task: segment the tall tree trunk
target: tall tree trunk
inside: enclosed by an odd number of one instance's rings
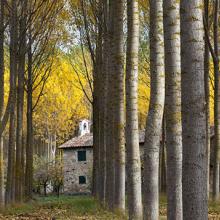
[[[127,170],[128,202],[129,220],[143,220],[142,205],[141,175],[141,166],[139,144],[138,107],[138,62],[139,40],[139,17],[138,0],[128,0],[127,3],[128,34],[127,41],[127,49],[126,72],[126,140]]]
[[[104,123],[103,127],[104,131],[104,143],[105,147],[104,149],[105,167],[105,174],[104,193],[104,203],[106,206],[106,189],[107,181],[106,183],[107,175],[107,144],[108,124],[108,119],[107,112],[108,114],[107,107],[108,107],[107,103],[108,85],[108,75],[109,71],[108,67],[109,63],[109,35],[108,37],[109,25],[108,27],[109,21],[108,15],[109,9],[108,0],[105,0],[103,4],[104,16],[103,15],[104,19],[103,24],[104,25],[103,36],[104,43],[103,44],[103,65],[104,81],[103,85],[104,93],[104,98],[103,102],[104,108],[103,107],[104,115]]]
[[[18,76],[17,97],[17,122],[16,143],[16,169],[15,190],[15,199],[17,202],[21,202],[22,198],[22,193],[21,189],[22,185],[22,177],[23,179],[22,173],[22,160],[21,162],[22,154],[21,156],[22,150],[23,126],[23,122],[24,94],[24,85],[25,65],[26,43],[26,17],[24,14],[26,11],[26,4],[24,0],[22,3],[22,18],[21,16],[20,21],[19,43],[19,47],[18,68]]]
[[[209,58],[210,60],[209,51],[209,47],[207,41],[205,41],[205,48],[204,67],[205,88],[206,110],[206,129],[207,137],[206,141],[207,153],[208,160],[207,158],[207,194],[209,198],[209,191],[210,185],[209,187],[210,171],[210,87],[209,82],[210,84],[209,75]],[[204,0],[204,17],[207,28],[209,31],[209,0]]]
[[[159,154],[161,133],[163,114],[164,106],[165,88],[164,61],[163,28],[163,13],[162,0],[150,0],[150,56],[151,64],[150,62],[151,84],[151,93],[149,110],[147,119],[144,150],[145,151],[144,168],[144,219],[149,220],[159,220],[159,183],[158,185],[159,177]]]
[[[220,1],[216,0],[214,2],[214,13],[213,30],[214,44],[214,48],[215,56],[213,56],[214,70],[214,75],[215,81],[214,86],[215,84],[214,93],[214,124],[215,138],[214,159],[213,183],[213,199],[218,201],[219,197],[219,181],[220,175],[219,177],[220,155],[220,86],[219,65],[219,39],[218,32],[219,34],[218,28],[219,30],[219,20],[218,22],[219,16],[219,2]]]
[[[165,82],[166,86],[165,93],[166,136],[167,146],[166,145],[167,152],[167,190],[168,200],[167,213],[168,219],[176,219],[180,220],[183,218],[182,211],[182,131],[181,108],[181,67],[180,44],[180,22],[179,3],[175,0],[164,0],[164,21],[165,55]]]
[[[105,147],[106,149],[105,142],[105,132],[104,127],[105,113],[105,96],[104,92],[105,80],[104,62],[103,49],[103,2],[99,0],[98,11],[98,29],[96,59],[96,72],[98,79],[98,93],[99,113],[99,172],[98,195],[99,199],[102,204],[104,204],[105,200]]]
[[[204,46],[203,15],[202,0],[194,0],[190,1],[186,0],[182,0],[181,3],[181,49],[182,95],[182,110],[183,156],[183,182],[182,180],[183,188],[183,219],[191,220],[208,220],[207,194],[207,174],[206,135],[206,123],[204,77]]]
[[[5,195],[4,188],[4,184],[5,186],[4,181],[4,139],[2,136],[0,139],[0,207],[1,209],[4,205],[5,199],[4,193]]]
[[[99,109],[98,90],[98,84],[99,86],[98,77],[98,72],[96,69],[96,67],[94,67],[94,82],[93,101],[93,140],[94,144],[93,156],[94,154],[93,161],[93,195],[96,197],[98,197],[99,187],[99,155],[100,151],[99,150],[100,148],[99,143],[100,145],[99,136],[100,138],[99,131]]]
[[[108,1],[106,0],[104,1],[100,1],[99,4],[99,9],[100,13],[99,18],[99,31],[100,33],[99,40],[101,47],[102,48],[99,56],[101,55],[100,69],[101,71],[99,74],[102,81],[99,86],[100,88],[99,95],[100,101],[100,189],[99,198],[102,204],[105,204],[106,200],[106,147],[107,129],[106,131],[107,126],[106,122],[107,116],[106,118],[107,110],[107,101],[106,103],[107,95],[107,84],[108,62],[108,42],[107,23],[106,23],[108,19],[107,15],[108,11]]]
[[[115,101],[114,99],[115,105],[114,104],[115,124],[114,123],[115,132],[114,136],[115,142],[115,199],[114,206],[115,204],[115,209],[121,212],[125,212],[125,145],[124,134],[125,126],[124,95],[124,53],[123,49],[124,41],[123,27],[124,9],[124,0],[115,0],[115,10],[114,17],[115,15],[114,24],[114,70],[115,92]]]
[[[108,39],[109,45],[108,70],[107,94],[107,119],[106,117],[107,122],[106,145],[106,199],[107,207],[113,212],[114,204],[115,182],[115,168],[114,163],[115,165],[114,150],[115,148],[113,135],[114,133],[114,117],[113,110],[114,96],[113,75],[114,72],[113,67],[113,52],[114,42],[111,36],[114,36],[114,23],[113,25],[114,18],[113,13],[114,9],[114,5],[113,1],[110,1],[109,4],[108,22],[107,24],[109,29],[108,30]]]
[[[165,113],[163,117],[162,133],[162,137],[160,149],[160,165],[159,163],[160,169],[160,192],[165,193],[166,193],[166,168],[167,170],[166,161],[166,133],[165,128],[166,130],[165,126],[166,122],[165,124]]]
[[[21,184],[21,190],[22,200],[24,200],[25,192],[25,167],[26,161],[25,163],[26,159],[25,154],[26,150],[25,152],[26,148],[25,150],[26,145],[25,138],[26,137],[23,131],[22,135],[23,134],[22,138],[22,142],[21,157],[21,166],[22,170],[21,177],[22,175]]]
[[[0,5],[0,121],[2,121],[3,114],[4,108],[4,0],[1,0]],[[1,132],[0,135],[0,209],[4,204],[4,161],[3,154],[4,156],[3,145],[3,138]]]
[[[5,201],[6,205],[10,204],[14,202],[14,191],[15,183],[14,185],[15,177],[15,132],[16,128],[15,123],[15,108],[14,111],[12,109],[10,115],[9,131],[9,135],[8,154],[8,158],[7,177],[6,186],[5,197]]]
[[[11,8],[10,19],[10,86],[12,93],[11,103],[10,110],[10,114],[9,135],[8,156],[7,181],[6,184],[6,193],[5,197],[6,201],[5,200],[6,204],[9,204],[14,202],[14,190],[15,184],[14,186],[15,174],[15,138],[16,124],[15,126],[16,118],[15,112],[16,106],[16,89],[17,67],[17,43],[18,38],[17,36],[18,32],[17,27],[17,2],[18,1],[14,0],[12,2]]]
[[[4,109],[4,0],[1,0],[0,5],[0,120],[2,120],[3,113]],[[1,132],[0,134],[1,136]]]
[[[31,33],[29,33],[29,37],[28,54],[28,71],[27,90],[27,135],[26,154],[26,158],[25,187],[25,196],[27,200],[28,200],[32,199],[33,179],[33,111],[32,98],[33,90],[32,85],[33,87],[32,72],[32,66],[33,62],[32,60],[33,56],[32,51],[32,40]]]

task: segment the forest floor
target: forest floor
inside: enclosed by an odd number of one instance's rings
[[[88,196],[60,196],[60,198],[53,196],[49,196],[47,197],[39,197],[35,200],[27,204],[15,205],[0,212],[0,220],[127,220],[126,216],[123,216],[119,214],[112,214],[100,207],[96,201],[92,198]],[[210,203],[209,213],[210,219],[215,220],[220,219],[220,202],[216,203]],[[161,220],[166,218],[166,200],[163,196],[160,203],[160,210]]]

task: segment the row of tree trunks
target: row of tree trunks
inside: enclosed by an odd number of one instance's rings
[[[26,13],[27,1],[23,1],[22,4],[22,16],[20,20],[19,29],[19,42],[20,42],[18,50],[19,54],[18,61],[18,75],[17,96],[17,125],[16,130],[17,128],[16,135],[16,160],[15,191],[15,198],[16,202],[21,202],[23,193],[22,192],[22,185],[23,173],[22,160],[21,162],[22,156],[23,132],[23,121],[24,107],[23,109],[24,103],[24,87],[25,65],[26,43],[26,17],[27,17]]]
[[[210,113],[209,106],[210,108],[209,100],[210,96],[209,81],[210,74],[209,73],[209,51],[211,54],[214,66],[214,132],[215,136],[214,151],[214,161],[212,192],[212,198],[215,200],[219,199],[219,164],[220,158],[219,154],[220,144],[220,90],[219,67],[219,44],[218,40],[219,30],[218,32],[219,26],[219,0],[216,0],[212,2],[213,13],[212,18],[213,22],[213,26],[211,29],[211,23],[209,20],[210,16],[209,11],[210,4],[209,0],[204,0],[204,5],[205,9],[204,14],[205,40],[206,39],[205,49],[204,66],[205,75],[204,79],[205,81],[206,103],[206,108],[207,140],[207,154],[210,159]],[[208,187],[207,190],[209,196],[209,161],[208,159],[207,164],[208,179],[207,184]],[[213,42],[210,40],[211,30],[213,37]]]
[[[10,107],[10,113],[9,132],[9,136],[8,157],[7,180],[6,185],[6,187],[5,203],[10,204],[14,202],[15,200],[14,195],[16,194],[14,193],[15,187],[15,180],[14,176],[15,170],[15,143],[16,123],[15,125],[16,120],[16,116],[15,112],[16,106],[16,91],[17,69],[17,53],[18,49],[17,47],[18,31],[17,26],[18,28],[17,21],[17,2],[18,1],[14,0],[12,2],[12,7],[11,11],[9,24],[10,32],[10,86],[12,93],[12,95]]]
[[[4,188],[4,178],[2,137],[9,118],[8,150],[7,159],[8,159],[5,201],[5,205],[23,201],[24,187],[26,188],[26,199],[32,199],[33,181],[33,122],[32,124],[33,111],[37,104],[42,94],[43,88],[36,103],[32,104],[32,97],[34,90],[44,83],[45,85],[45,74],[39,82],[39,76],[36,76],[36,71],[39,71],[39,64],[45,52],[44,45],[50,38],[53,28],[51,17],[56,15],[60,6],[56,0],[49,6],[49,1],[35,2],[24,0],[20,1],[14,0],[7,2],[3,0],[0,3],[0,144],[0,207],[4,202],[4,198],[3,194]],[[7,105],[5,105],[4,100],[6,96],[4,92],[4,83],[6,83],[4,76],[4,59],[7,57],[4,53],[4,47],[7,47],[7,40],[9,40],[10,66],[10,86]],[[25,103],[24,98],[25,88],[27,92],[27,140],[24,141],[25,134],[24,121],[24,109]],[[43,16],[43,21],[48,30],[44,30],[33,28],[37,22],[41,21]],[[34,38],[30,37],[32,30]],[[27,81],[25,78],[27,67]],[[48,8],[45,12],[44,10],[48,5]],[[26,35],[28,30],[29,36]],[[27,169],[24,171],[24,166]],[[45,37],[45,31],[47,34]],[[25,151],[27,151],[25,157]]]
[[[42,138],[41,136],[38,137],[34,137],[33,142],[34,149],[33,150],[33,154],[38,156],[40,157],[44,157],[48,159],[48,161],[54,161],[57,154],[56,147],[57,149],[56,144],[57,140],[56,139],[56,134],[48,134]]]
[[[106,205],[111,211],[116,210],[125,213],[125,105],[124,101],[125,95],[124,86],[125,88],[124,73],[124,52],[123,45],[124,43],[123,22],[125,1],[119,1],[107,2],[101,3],[99,10],[103,7],[103,14],[99,14],[98,32],[97,41],[95,70],[93,104],[95,114],[93,119],[94,125],[94,180],[95,187],[94,194],[97,195],[101,203]],[[128,29],[129,33],[127,55],[127,76],[126,80],[127,102],[127,118],[128,122],[127,133],[127,153],[128,169],[133,174],[128,177],[128,192],[131,192],[130,196],[129,215],[131,219],[142,219],[141,178],[141,171],[139,145],[138,120],[137,99],[138,62],[139,36],[136,34],[139,32],[138,1],[128,1]],[[136,136],[135,140],[131,139],[131,133]]]
[[[204,106],[205,100],[208,104],[208,79],[209,73],[204,71],[204,67],[208,68],[208,49],[206,44],[206,56],[204,60],[204,41],[202,0],[198,1],[150,0],[150,58],[151,88],[150,106],[147,118],[144,151],[143,211],[142,209],[139,140],[138,133],[137,93],[139,32],[138,9],[138,3],[134,0],[127,2],[128,27],[126,71],[126,86],[124,80],[124,52],[123,48],[124,38],[123,30],[124,0],[117,1],[110,1],[104,16],[105,24],[107,28],[97,42],[99,52],[96,57],[96,65],[107,74],[107,85],[101,88],[100,84],[102,75],[96,76],[94,86],[102,90],[94,90],[94,108],[96,112],[94,136],[94,158],[96,189],[99,182],[100,186],[99,199],[111,210],[117,210],[124,213],[125,209],[125,110],[124,87],[126,87],[126,159],[128,175],[127,175],[129,219],[148,219],[155,220],[159,219],[159,180],[165,179],[158,176],[166,176],[168,203],[167,211],[169,219],[208,219],[207,201],[209,181],[207,177],[209,170],[209,139],[209,114],[208,105]],[[106,86],[107,88],[106,97],[99,99]],[[102,63],[97,65],[100,54],[102,54]],[[163,148],[161,148],[161,142],[162,128],[163,130]],[[159,174],[159,164],[165,168]],[[216,0],[215,11],[218,6],[218,1]],[[217,27],[217,18],[213,24]],[[218,123],[215,123],[217,135]],[[106,51],[108,51],[108,60],[106,57]],[[159,161],[161,150],[161,164]],[[108,42],[109,48],[104,44]],[[165,115],[163,127],[163,115]],[[218,67],[215,71],[216,75]]]

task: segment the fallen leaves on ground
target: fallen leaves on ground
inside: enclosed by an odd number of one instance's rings
[[[52,197],[42,198],[29,204],[22,204],[9,208],[0,214],[0,220],[123,220],[128,219],[124,216],[117,215],[109,212],[100,207],[96,201],[91,197],[75,197],[65,196],[59,199]],[[220,207],[218,202],[216,203],[211,203],[209,210],[209,220],[220,220]],[[160,220],[166,220],[166,201],[163,201],[160,206]]]

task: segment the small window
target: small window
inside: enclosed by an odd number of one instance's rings
[[[86,151],[78,151],[78,161],[86,161]]]
[[[84,124],[84,130],[88,129],[87,128],[87,124],[85,122]]]
[[[86,177],[84,176],[79,176],[79,184],[86,184]]]

